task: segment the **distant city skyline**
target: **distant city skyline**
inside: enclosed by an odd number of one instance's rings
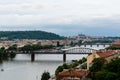
[[[98,36],[120,36],[120,4],[119,6],[120,1],[118,0],[0,0],[0,31],[4,31],[25,30],[39,30],[56,33],[62,36],[71,36],[76,35],[81,33],[89,35]]]

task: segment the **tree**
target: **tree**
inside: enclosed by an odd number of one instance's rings
[[[16,54],[17,53],[12,52],[10,53],[10,57],[11,59],[15,58]]]
[[[63,64],[63,68],[65,69],[69,69],[69,66],[67,64]]]
[[[105,49],[109,50],[120,50],[120,47],[114,46],[110,46]]]
[[[74,42],[72,41],[71,40],[70,46],[74,46]]]
[[[116,58],[116,59],[111,60],[111,62],[107,64],[106,69],[109,71],[117,73],[119,70],[120,72],[120,58]]]
[[[116,80],[117,78],[117,74],[112,72],[104,71],[98,71],[95,75],[95,79],[98,80]]]
[[[57,42],[57,47],[59,47],[60,46],[60,42],[58,40]]]
[[[0,61],[2,61],[3,57],[3,51],[0,47]]]
[[[106,70],[117,74],[117,79],[120,80],[120,58],[116,58],[116,59],[111,60],[111,62],[107,64],[105,68]]]
[[[104,64],[104,59],[102,58],[96,58],[92,61],[93,63],[92,67],[90,67],[90,71],[92,72],[96,72],[101,70]]]
[[[82,59],[82,63],[86,62],[87,60],[84,56]]]
[[[95,76],[95,80],[105,80],[106,72],[104,71],[99,71],[97,72],[96,72]]]
[[[5,47],[1,47],[1,48],[4,52],[5,48]]]
[[[20,39],[34,39],[47,40],[61,40],[65,38],[63,37],[53,33],[42,31],[0,31],[0,37],[5,37],[6,36],[9,40]]]
[[[17,48],[17,44],[15,44],[11,46],[7,49],[10,50],[16,50]]]
[[[58,67],[55,72],[56,77],[59,73],[60,72],[62,72],[64,68],[62,67],[64,66],[58,66]]]
[[[42,75],[42,76],[41,80],[49,80],[50,77],[50,73],[48,72],[44,72]]]
[[[79,40],[78,43],[79,47],[82,43],[82,40]]]
[[[94,64],[90,67],[90,71],[91,77],[92,79],[95,80],[95,73],[101,70],[104,64],[104,59],[102,58],[96,58],[92,61],[93,63]]]
[[[78,66],[80,64],[77,62],[75,62],[71,64],[71,67],[74,68]]]
[[[117,74],[112,72],[108,72],[106,75],[105,80],[117,80]]]

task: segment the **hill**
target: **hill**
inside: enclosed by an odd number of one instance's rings
[[[3,39],[13,40],[14,39],[35,39],[48,40],[57,40],[64,39],[64,38],[56,34],[50,32],[40,31],[0,31],[0,38]]]

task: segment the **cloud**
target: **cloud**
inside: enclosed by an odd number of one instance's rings
[[[120,1],[118,0],[0,0],[0,25],[8,27],[4,28],[5,30],[10,29],[16,30],[17,29],[28,29],[24,26],[29,26],[30,29],[38,29],[50,31],[58,33],[65,33],[64,28],[70,32],[72,32],[73,29],[74,33],[76,30],[76,33],[80,31],[82,32],[86,31],[83,29],[94,28],[101,28],[105,27],[107,28],[111,26],[113,26],[118,29],[119,29],[120,21],[120,4],[119,6]],[[40,27],[36,26],[38,27],[32,26],[34,25],[39,25]],[[3,27],[0,26],[1,30]],[[51,25],[53,26],[55,27],[51,27]],[[22,28],[19,27],[22,26]],[[13,26],[15,27],[12,27]],[[62,27],[63,26],[65,27]]]

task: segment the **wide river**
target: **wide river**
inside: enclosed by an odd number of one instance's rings
[[[30,55],[20,54],[18,54],[14,60],[10,61],[5,61],[1,64],[0,65],[0,80],[40,80],[41,76],[44,71],[47,71],[51,73],[52,74],[56,73],[55,72],[55,70],[58,66],[63,64],[63,55],[35,55],[35,62],[31,62],[30,57]],[[67,55],[67,62],[71,62],[71,60],[73,60],[78,59],[78,60],[82,58],[82,57],[86,57],[88,55]],[[99,46],[98,48],[104,48],[103,46]],[[92,48],[96,48],[94,45]],[[4,69],[4,71],[1,71],[1,69]],[[90,47],[89,45],[88,47]]]

